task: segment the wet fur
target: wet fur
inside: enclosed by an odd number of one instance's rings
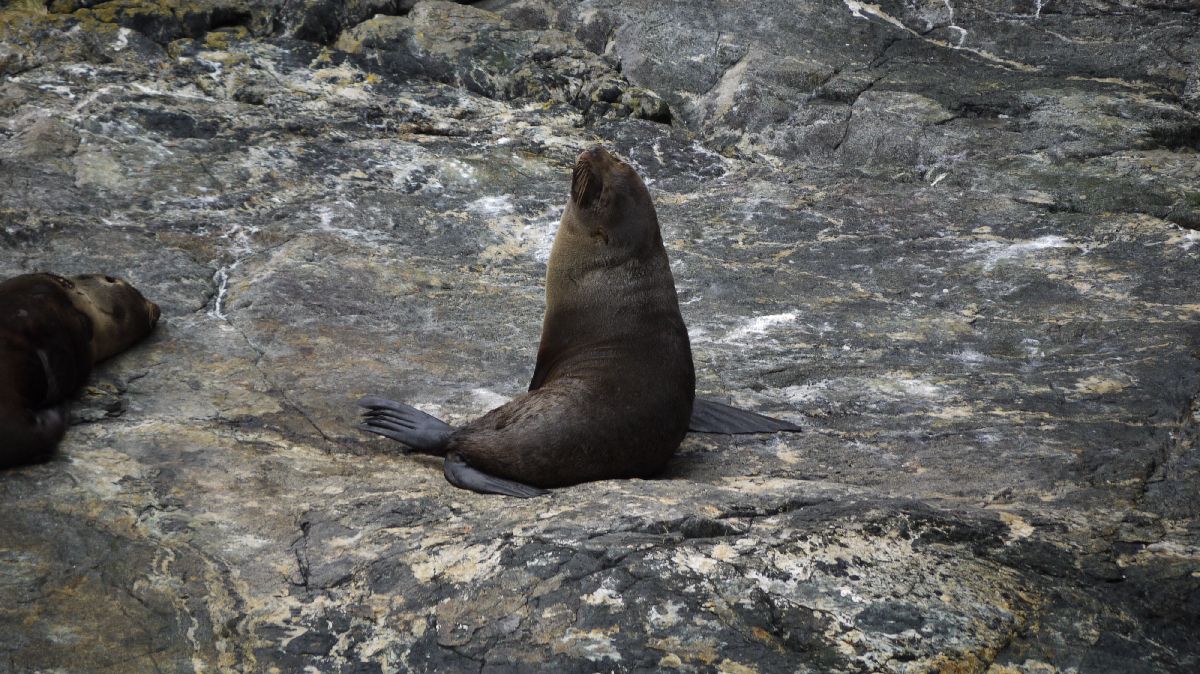
[[[101,275],[84,275],[68,278],[46,273],[19,275],[0,284],[0,437],[6,441],[0,446],[0,469],[47,459],[67,428],[64,401],[86,381],[95,363],[123,350],[149,333],[159,317],[158,307],[144,299],[138,291],[122,281]]]
[[[573,171],[571,195],[554,243],[547,273],[547,304],[538,358],[529,393],[515,399],[452,433],[444,450],[459,453],[472,466],[490,474],[541,487],[557,487],[595,480],[654,476],[665,466],[686,434],[694,395],[694,372],[687,332],[679,310],[673,279],[649,193],[634,171],[598,147],[583,153]]]

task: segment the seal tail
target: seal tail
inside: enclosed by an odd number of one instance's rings
[[[411,406],[391,400],[375,396],[366,396],[358,401],[358,405],[364,409],[363,422],[358,428],[364,431],[384,436],[402,443],[415,452],[437,456],[445,456],[449,439],[454,429],[444,422]]]
[[[786,421],[780,420],[697,397],[694,401],[688,431],[703,433],[732,434],[770,433],[783,431],[796,432],[802,431],[801,427]]]
[[[0,417],[0,435],[4,440],[0,447],[0,469],[4,469],[47,460],[67,429],[66,416],[61,408],[56,407],[41,410],[33,414],[24,413],[22,418]]]

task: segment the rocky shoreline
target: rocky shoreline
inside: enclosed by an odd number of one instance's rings
[[[73,424],[54,461],[0,475],[0,671],[252,671],[1193,672],[1200,662],[1200,457],[1197,271],[1200,261],[1200,11],[1188,0],[1052,2],[713,3],[626,1],[187,0],[17,1],[0,8],[0,274],[103,271],[128,278],[164,310],[150,340],[101,367],[72,410]],[[455,424],[524,390],[536,355],[546,259],[578,151],[602,142],[637,167],[655,199],[695,354],[699,392],[804,425],[804,434],[739,438],[690,436],[661,480],[591,483],[522,503],[463,492],[445,483],[439,466],[355,431],[355,399],[370,392],[406,400]]]

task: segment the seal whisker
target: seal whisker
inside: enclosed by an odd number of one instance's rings
[[[588,161],[581,157],[573,169],[572,176],[571,198],[579,207],[588,207],[596,200],[601,190],[603,183]]]

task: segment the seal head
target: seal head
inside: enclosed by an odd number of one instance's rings
[[[93,363],[99,362],[125,350],[146,336],[155,326],[161,315],[160,307],[148,300],[134,287],[123,279],[101,274],[86,274],[70,277],[72,300],[75,306],[91,320],[93,332],[91,342]]]

